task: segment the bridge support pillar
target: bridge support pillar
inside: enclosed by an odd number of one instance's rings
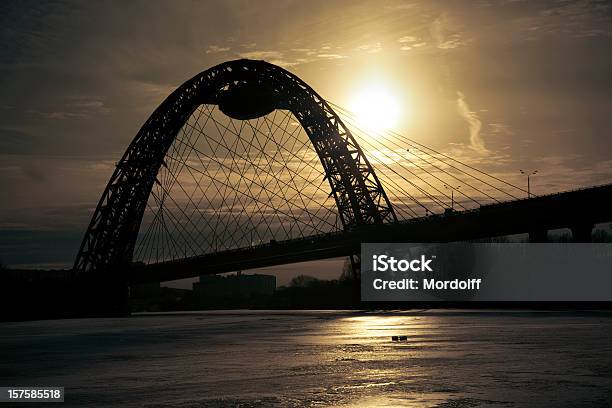
[[[548,230],[544,229],[538,229],[529,232],[529,242],[532,243],[541,243],[548,242],[547,236],[548,232]]]
[[[592,234],[593,224],[588,223],[584,223],[571,227],[572,239],[573,242],[582,243],[588,243],[592,242]]]

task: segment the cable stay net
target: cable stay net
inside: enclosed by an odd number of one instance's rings
[[[305,131],[290,111],[276,110],[265,116],[250,120],[236,120],[221,113],[216,105],[200,105],[180,131],[165,157],[148,200],[134,254],[134,262],[155,263],[235,249],[252,247],[273,242],[339,232],[342,227],[324,170]],[[401,134],[388,130],[377,131],[365,128],[351,111],[328,101],[350,130],[359,145],[368,158],[382,184],[399,220],[407,220],[453,210],[469,210],[486,204],[523,197],[525,190]]]
[[[235,120],[220,112],[216,105],[201,105],[182,128],[169,150],[152,189],[143,218],[134,254],[134,262],[154,263],[240,248],[246,248],[281,240],[296,239],[339,231],[341,227],[333,197],[318,157],[305,131],[290,111],[278,110],[254,120]]]
[[[484,205],[517,198],[527,193],[524,189],[476,168],[468,163],[461,161],[392,130],[373,130],[363,125],[354,113],[334,103],[327,101],[350,129],[357,142],[366,153],[392,204],[399,219],[405,220],[444,212],[449,209],[458,210],[469,210]]]

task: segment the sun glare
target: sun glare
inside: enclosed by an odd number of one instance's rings
[[[400,116],[400,105],[398,100],[388,89],[381,85],[370,85],[358,91],[352,99],[350,105],[350,109],[356,116],[357,121],[363,126],[376,131],[390,129],[396,127]]]

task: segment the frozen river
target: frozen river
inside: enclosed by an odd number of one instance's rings
[[[179,407],[238,406],[242,407],[359,406],[394,407],[547,407],[610,406],[612,399],[612,313],[422,311],[397,313],[246,311],[166,315],[143,315],[127,318],[42,321],[0,324],[0,386],[64,386],[66,391],[66,406]],[[407,335],[407,341],[392,342],[392,335]]]

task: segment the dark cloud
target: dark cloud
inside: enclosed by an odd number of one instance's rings
[[[22,168],[22,169],[25,175],[31,180],[37,182],[41,182],[46,180],[46,176],[42,169],[34,165],[27,165]]]
[[[24,131],[13,129],[0,127],[0,151],[9,154],[20,154],[27,153],[31,150],[32,142],[31,135]]]

